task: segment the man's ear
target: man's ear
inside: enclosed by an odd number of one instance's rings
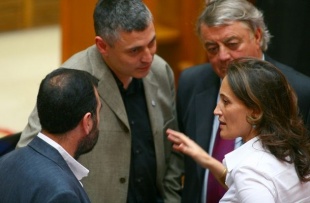
[[[82,123],[83,131],[86,133],[84,134],[89,134],[93,126],[93,123],[92,114],[89,112],[85,114],[82,119]]]
[[[109,46],[106,41],[99,36],[96,36],[95,39],[95,43],[97,48],[102,55],[106,55],[108,54],[108,50]]]
[[[254,36],[256,44],[260,47],[261,46],[262,38],[262,34],[263,30],[262,32],[261,28],[257,28],[254,33]]]

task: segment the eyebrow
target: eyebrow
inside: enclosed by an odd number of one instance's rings
[[[232,40],[236,40],[235,39],[239,41],[240,41],[240,38],[235,36],[230,36],[232,37],[228,37],[228,38],[223,40],[223,43],[227,43]]]
[[[127,49],[129,51],[133,49],[139,49],[144,46],[133,46],[135,47],[131,47]],[[148,47],[148,45],[156,40],[156,35],[154,35],[154,36],[149,42],[147,45]]]
[[[150,40],[149,44],[155,41],[156,39],[156,33],[153,38]]]
[[[210,46],[217,46],[217,43],[216,42],[212,42],[208,41],[210,42],[205,42],[204,45],[205,48],[208,48]]]
[[[231,100],[230,96],[229,96],[224,93],[221,93],[219,94],[220,96],[219,102],[220,100],[224,100],[231,101]]]
[[[215,41],[209,40],[205,42],[204,45],[210,45],[217,44]]]
[[[226,38],[223,40],[222,41],[224,44],[227,43],[232,40],[236,40],[240,41],[240,38],[235,36],[231,36],[231,37]],[[213,41],[208,41],[204,43],[204,45],[205,47],[210,46],[218,44],[217,43]]]

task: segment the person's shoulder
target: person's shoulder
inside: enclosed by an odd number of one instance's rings
[[[91,68],[91,65],[99,62],[102,63],[102,58],[100,54],[95,45],[93,45],[81,51],[76,53],[73,55],[62,64],[61,67],[66,68],[70,68],[74,69],[85,70]]]
[[[155,54],[153,59],[152,66],[156,66],[154,67],[160,66],[164,66],[168,64],[163,58],[156,54]]]
[[[168,72],[172,72],[172,69],[168,63],[161,57],[155,54],[153,60],[151,67],[151,72],[153,72],[155,74],[166,73],[168,70]]]
[[[51,159],[47,157],[49,153],[43,154],[29,146],[26,146],[15,150],[1,157],[0,162],[0,179],[10,179],[14,181],[13,184],[16,190],[20,190],[22,186],[20,183],[23,182],[24,185],[31,185],[31,189],[28,195],[30,197],[34,192],[37,198],[43,202],[48,199],[53,198],[57,194],[63,194],[76,193],[77,189],[80,187],[79,183],[71,171],[69,171],[68,167],[63,167],[63,164],[59,164],[55,159]],[[5,170],[1,167],[5,167],[11,170]]]
[[[212,68],[211,64],[207,63],[203,64],[201,64],[189,67],[183,70],[180,75],[178,80],[178,84],[180,88],[184,88],[183,87],[188,89],[192,89],[195,87],[203,87],[207,85],[216,84],[219,82],[219,78],[215,73]]]
[[[310,77],[298,71],[292,67],[291,67],[276,60],[268,56],[266,56],[266,61],[270,62],[271,63],[277,67],[286,77],[289,81],[289,82],[293,82],[299,84],[303,83],[310,87]]]
[[[91,56],[95,54],[99,53],[95,45],[91,45],[93,46],[87,47],[87,48],[76,53],[75,53],[70,57],[63,63],[64,65],[73,60],[77,60],[83,58]]]
[[[102,56],[95,45],[93,45],[73,55],[60,66],[61,68],[65,68],[81,70],[86,71],[93,75],[94,76],[99,79],[103,74],[103,72],[108,70],[107,66],[105,64]]]
[[[11,174],[15,174],[14,177],[19,180],[23,180],[34,181],[41,184],[44,182],[53,181],[53,175],[59,175],[61,170],[58,164],[49,159],[46,154],[42,154],[28,145],[21,148],[16,149],[1,157],[0,162],[0,177],[6,176]],[[12,169],[9,171],[3,170],[3,166]]]
[[[3,167],[9,166],[9,165],[13,167],[15,165],[17,165],[21,163],[21,161],[25,161],[29,158],[28,157],[30,150],[29,152],[29,147],[27,146],[19,148],[18,148],[0,157],[0,169]]]
[[[159,56],[155,54],[153,60],[152,65],[151,63],[151,68],[150,72],[146,78],[147,80],[152,78],[152,79],[156,78],[156,79],[160,84],[164,82],[165,83],[171,83],[168,81],[174,81],[174,77],[173,70],[170,66],[164,59]]]
[[[310,97],[310,77],[307,76],[298,71],[291,67],[273,59],[267,56],[266,59],[266,60],[276,66],[285,76],[289,83],[293,88],[299,97],[299,99],[307,98],[308,100]]]
[[[226,163],[231,166],[234,166],[234,169],[241,171],[248,170],[249,170],[255,173],[255,171],[259,173],[274,174],[279,172],[275,172],[275,168],[280,168],[276,166],[280,166],[282,162],[277,159],[274,155],[270,153],[270,151],[264,148],[260,140],[253,138],[253,139],[247,142],[243,145],[227,155],[225,155]]]

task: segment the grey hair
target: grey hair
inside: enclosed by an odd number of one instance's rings
[[[96,5],[93,16],[94,20],[94,26],[96,35],[102,37],[112,47],[119,38],[119,32],[122,31],[128,32],[137,31],[142,31],[146,29],[154,19],[150,11],[144,3],[140,0],[99,0]]]
[[[250,30],[254,33],[258,27],[262,32],[262,39],[260,44],[262,51],[266,51],[268,49],[268,45],[270,41],[271,36],[268,29],[265,25],[262,12],[257,9],[253,4],[245,0],[214,0],[209,2],[209,3],[199,17],[196,25],[196,29],[199,36],[201,36],[201,25],[204,24],[210,27],[225,25],[228,25],[235,21],[241,22],[248,26]]]

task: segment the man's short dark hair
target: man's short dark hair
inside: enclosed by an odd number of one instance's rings
[[[60,68],[53,71],[42,80],[37,97],[37,106],[38,114],[42,128],[50,133],[59,134],[69,131],[75,128],[84,115],[88,112],[91,112],[93,116],[96,116],[97,100],[95,94],[95,89],[98,85],[98,80],[87,72],[79,70]]]

